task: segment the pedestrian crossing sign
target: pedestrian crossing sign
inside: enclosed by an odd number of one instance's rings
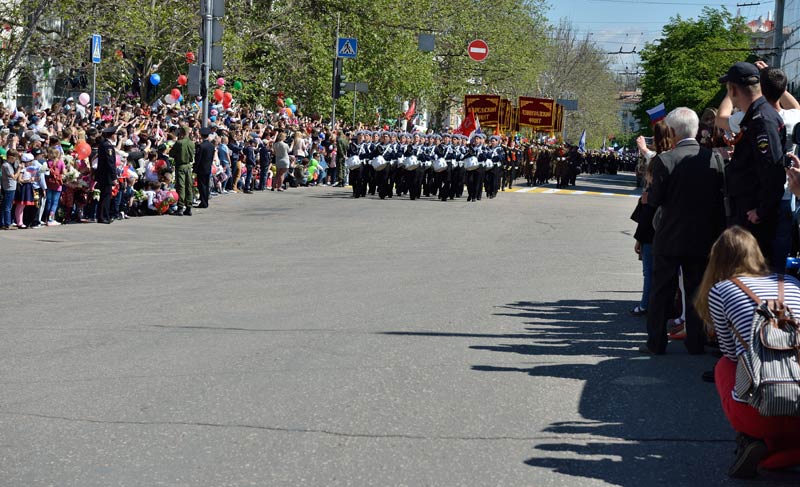
[[[357,50],[358,46],[357,39],[353,38],[338,38],[337,51],[337,58],[343,58],[354,59],[357,55]]]
[[[101,62],[101,36],[97,34],[93,34],[91,40],[91,62],[97,64]]]

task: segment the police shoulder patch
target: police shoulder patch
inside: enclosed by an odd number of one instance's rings
[[[763,154],[769,153],[770,144],[769,143],[769,136],[766,134],[761,134],[756,137],[756,145],[759,151]]]

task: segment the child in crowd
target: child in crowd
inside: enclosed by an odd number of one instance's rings
[[[57,212],[63,187],[63,178],[66,168],[60,151],[55,146],[47,149],[47,163],[48,173],[45,179],[47,190],[45,212],[47,219],[46,226],[56,226],[61,224],[54,219]]]
[[[33,159],[33,155],[29,153],[24,153],[21,158],[22,164],[22,170],[19,177],[17,190],[14,197],[14,211],[16,223],[18,229],[23,229],[28,227],[23,223],[23,213],[26,207],[35,206],[36,204],[33,185],[33,180],[35,176],[34,172],[35,170],[32,165]]]

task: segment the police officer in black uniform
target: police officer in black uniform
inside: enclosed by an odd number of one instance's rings
[[[116,179],[116,148],[115,150],[117,127],[112,126],[102,130],[102,138],[97,155],[97,167],[94,172],[96,186],[100,191],[100,195],[96,219],[98,223],[111,224],[112,220],[110,213],[110,206],[112,189]]]
[[[786,130],[782,118],[761,94],[759,70],[753,64],[737,61],[719,81],[727,85],[728,95],[733,105],[746,113],[740,124],[740,137],[735,144],[735,149],[727,171],[727,191],[731,207],[731,222],[747,229],[755,236],[763,253],[768,259],[772,256],[778,221],[779,210],[786,180],[784,165],[786,150]],[[784,262],[769,262],[775,270],[783,270]]]

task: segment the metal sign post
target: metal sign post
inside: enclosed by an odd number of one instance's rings
[[[91,39],[90,48],[91,59],[93,66],[93,80],[91,102],[89,117],[93,122],[94,116],[94,109],[96,102],[96,89],[97,67],[101,60],[101,49],[102,39],[99,34],[93,34]]]
[[[208,91],[208,87],[210,72],[212,42],[213,0],[201,0],[203,3],[203,45],[202,68],[201,96],[203,97],[201,121],[201,125],[203,128],[207,127],[209,121],[208,116],[210,112]]]
[[[336,81],[337,69],[338,47],[338,43],[340,28],[340,15],[341,14],[337,13],[337,20],[336,37],[337,41],[334,45],[334,57],[333,61],[334,67],[333,80],[334,84]],[[334,94],[332,104],[331,130],[334,130],[336,121],[336,97]]]

